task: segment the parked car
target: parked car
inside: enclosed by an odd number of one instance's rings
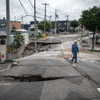
[[[93,34],[95,33],[91,32],[89,34],[90,39],[91,38],[93,38]],[[100,34],[98,32],[97,34],[96,32],[95,37],[100,37]]]

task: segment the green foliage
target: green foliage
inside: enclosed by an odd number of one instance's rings
[[[97,26],[97,29],[100,29],[100,8],[99,8],[95,6],[94,7],[87,10],[85,10],[83,11],[80,19],[79,20],[79,21],[83,27],[83,24],[87,30],[88,28],[88,30],[93,32],[94,33],[93,36],[92,42],[93,40],[92,45],[92,50],[94,50],[94,36],[96,28]]]
[[[44,21],[40,21],[38,24],[38,29],[42,30],[43,32],[44,30]],[[52,26],[50,22],[46,21],[46,31],[49,31]]]
[[[79,22],[77,20],[73,20],[72,22],[71,20],[70,26],[74,28],[77,28],[75,27],[79,26]]]
[[[98,12],[100,9],[99,7],[98,9],[95,5],[94,7],[87,10],[85,10],[83,11],[80,19],[79,20],[80,23],[86,27],[84,28],[86,28],[91,31],[95,32],[95,29],[97,25],[99,29],[100,27],[100,13]]]
[[[82,43],[86,43],[86,40],[82,40]]]
[[[42,39],[44,37],[42,36],[38,37],[36,37],[36,40]],[[31,38],[34,43],[35,39],[34,36],[33,38]]]
[[[96,50],[88,49],[88,51],[95,52],[100,52],[100,50]]]
[[[18,45],[18,46],[22,44],[24,42],[24,38],[20,33],[16,33],[14,36],[14,45]]]

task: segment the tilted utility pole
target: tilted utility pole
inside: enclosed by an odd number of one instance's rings
[[[10,40],[10,6],[9,8],[10,5],[9,0],[6,0],[6,14],[7,26],[7,60],[11,60],[11,53]]]
[[[68,27],[69,29],[68,25],[68,21],[69,15],[66,15],[67,19],[67,25],[66,23],[67,27],[66,30],[67,28],[66,32],[68,32]]]
[[[34,0],[34,20],[35,32],[35,53],[36,51],[37,47],[36,44],[37,46],[36,41],[36,34],[37,30],[36,19],[36,0]]]
[[[46,4],[41,4],[44,5],[45,5],[45,9],[44,16],[44,34],[46,31],[46,6],[50,4],[44,3]]]

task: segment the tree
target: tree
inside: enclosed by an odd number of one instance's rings
[[[79,22],[77,20],[73,20],[72,22],[71,20],[70,26],[74,28],[74,33],[75,31],[75,29],[78,25],[79,27]]]
[[[19,46],[24,42],[24,38],[20,33],[16,33],[13,37],[14,37],[14,44],[18,46]]]
[[[44,21],[40,21],[38,24],[38,29],[42,30],[43,32],[44,30]],[[49,31],[52,26],[50,22],[46,21],[46,31]]]
[[[93,39],[92,42],[93,40],[92,45],[92,50],[94,50],[94,39],[95,41],[94,37],[96,30],[97,27],[99,30],[100,26],[100,13],[99,12],[100,8],[99,8],[95,6],[94,7],[87,10],[85,10],[83,11],[80,19],[79,20],[80,23],[84,26],[85,26],[86,30],[87,28],[88,30],[93,32]]]

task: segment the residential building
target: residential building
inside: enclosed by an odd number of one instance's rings
[[[21,29],[21,22],[19,21],[10,21],[10,31],[15,31],[17,29]]]
[[[0,20],[0,31],[5,31],[6,29],[6,22],[5,18],[1,19]]]
[[[57,30],[56,31],[57,33],[62,32],[67,32],[67,21],[65,20],[61,21],[57,21],[56,24],[57,22],[56,26],[57,24]],[[55,28],[55,21],[51,21],[53,31]],[[70,21],[68,21],[68,28],[70,25]]]
[[[15,29],[21,29],[21,22],[19,21],[10,21],[10,31],[15,31]],[[2,19],[0,19],[0,31],[6,31],[6,19],[4,18]]]
[[[30,24],[22,24],[21,27],[22,29],[29,30]]]
[[[34,21],[30,21],[30,25],[34,25]],[[36,24],[38,24],[38,21],[36,21]]]

